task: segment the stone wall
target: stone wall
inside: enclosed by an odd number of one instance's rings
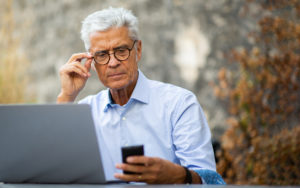
[[[216,81],[218,70],[223,66],[232,66],[224,56],[234,48],[247,45],[252,42],[248,40],[247,36],[250,31],[256,29],[255,20],[245,17],[244,0],[219,0],[215,1],[193,0],[128,0],[124,1],[118,0],[48,0],[34,0],[26,1],[20,0],[13,3],[15,18],[20,27],[23,38],[22,47],[31,63],[29,72],[31,76],[31,83],[28,87],[36,93],[37,103],[54,103],[60,88],[58,73],[60,66],[64,64],[73,53],[85,51],[84,46],[80,38],[81,21],[88,15],[93,12],[110,6],[117,7],[121,6],[132,10],[139,19],[140,25],[140,35],[143,42],[143,55],[140,64],[140,68],[149,78],[178,85],[191,90],[196,94],[205,112],[213,132],[214,137],[218,137],[225,125],[226,110],[222,108],[221,104],[214,95],[211,83]],[[98,81],[96,74],[92,72],[92,77],[88,82],[78,99],[90,94],[96,93],[105,87]],[[258,14],[256,7],[250,7],[247,13]]]

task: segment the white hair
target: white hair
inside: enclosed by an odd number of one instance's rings
[[[89,37],[91,33],[99,31],[104,31],[109,29],[113,27],[120,27],[125,26],[128,28],[129,32],[129,37],[133,40],[138,40],[138,22],[137,18],[133,15],[131,11],[123,8],[115,8],[109,7],[109,8],[98,11],[91,14],[84,19],[82,23],[81,34],[81,39],[83,40],[86,50],[90,50],[90,41]]]

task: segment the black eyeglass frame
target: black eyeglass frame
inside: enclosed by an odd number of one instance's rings
[[[95,57],[97,54],[98,53],[104,53],[104,51],[99,51],[95,52],[92,58],[93,58],[94,62],[100,65],[105,65],[109,63],[111,56],[111,54],[113,54],[116,60],[117,59],[119,61],[124,61],[128,60],[129,56],[130,57],[132,49],[133,49],[135,44],[137,41],[138,40],[134,40],[134,42],[131,48],[125,47],[118,47],[112,50],[114,51],[111,53],[108,52],[110,51],[107,51],[108,59],[106,63],[101,63],[97,62]],[[128,54],[127,58],[123,59],[119,59],[116,55],[116,53],[118,49],[124,49],[128,50],[129,53]]]

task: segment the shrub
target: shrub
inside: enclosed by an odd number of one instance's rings
[[[224,99],[229,99],[229,111],[231,116],[228,120],[229,127],[222,137],[222,150],[218,152],[219,162],[217,166],[218,170],[228,183],[247,184],[275,184],[279,185],[300,184],[300,145],[299,141],[300,131],[300,28],[299,20],[300,16],[300,0],[268,0],[258,1],[247,2],[258,4],[267,16],[262,17],[258,23],[260,30],[251,36],[255,38],[256,44],[249,49],[234,50],[231,55],[232,60],[237,63],[239,69],[239,73],[223,68],[219,73],[219,86],[215,88],[217,96]]]

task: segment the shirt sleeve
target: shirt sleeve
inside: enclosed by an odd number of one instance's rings
[[[92,100],[93,96],[88,96],[78,101],[78,104],[91,104],[92,102]]]
[[[196,170],[205,169],[209,170],[216,171],[216,166],[215,161],[214,154],[211,141],[211,133],[202,109],[198,102],[196,97],[193,93],[189,92],[184,95],[178,102],[175,108],[175,112],[172,120],[173,128],[173,132],[172,136],[175,149],[175,153],[180,162],[180,164],[192,170]]]

